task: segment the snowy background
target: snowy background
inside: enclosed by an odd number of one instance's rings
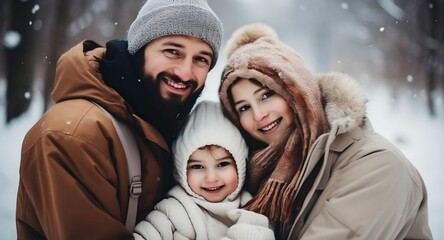
[[[429,218],[434,238],[440,240],[444,239],[444,192],[442,187],[444,183],[444,115],[442,111],[436,119],[428,117],[423,101],[420,97],[412,99],[408,93],[401,97],[396,104],[391,99],[389,90],[383,85],[364,86],[366,94],[369,99],[368,108],[368,114],[375,130],[381,133],[396,144],[413,163],[421,173],[428,189],[429,199]],[[16,191],[18,183],[18,176],[20,145],[26,132],[38,119],[42,110],[41,97],[33,101],[29,111],[10,125],[6,126],[0,122],[0,227],[0,239],[5,240],[15,239],[15,207]],[[219,74],[221,70],[216,68],[210,75],[207,88],[201,97],[206,99],[217,100],[216,92]],[[3,83],[0,87],[0,97],[4,94],[5,87]],[[1,115],[4,111],[0,107],[0,120],[5,118]]]
[[[360,82],[368,99],[368,114],[375,130],[382,134],[399,147],[417,168],[422,175],[428,189],[429,201],[429,221],[435,239],[444,240],[444,192],[442,188],[444,181],[444,101],[442,90],[435,90],[433,100],[437,111],[435,116],[431,116],[427,109],[424,75],[417,73],[421,66],[408,64],[422,62],[418,59],[409,59],[398,55],[393,46],[385,45],[393,40],[401,45],[407,41],[413,41],[414,36],[405,35],[396,27],[411,27],[412,20],[399,21],[390,18],[377,7],[383,3],[392,3],[397,1],[380,0],[340,1],[336,0],[218,0],[210,2],[224,24],[224,42],[228,39],[233,31],[243,24],[260,21],[265,22],[274,27],[282,40],[295,48],[306,61],[308,66],[315,72],[335,70],[349,73]],[[30,99],[30,107],[26,112],[10,122],[6,124],[6,90],[7,86],[3,66],[0,60],[0,240],[9,240],[16,239],[15,226],[15,206],[21,143],[28,129],[36,122],[43,112],[43,70],[37,65],[33,89],[23,94],[23,98]],[[114,37],[112,28],[125,23],[103,17],[112,0],[93,0],[85,2],[92,5],[90,10],[82,12],[70,26],[70,41],[75,43],[85,38],[105,41]],[[217,88],[224,61],[221,53],[221,57],[215,68],[210,73],[202,98],[217,100]],[[384,5],[390,14],[399,17],[403,12],[390,5]],[[125,5],[125,10],[138,8],[143,1],[135,1]],[[37,13],[45,10],[48,4],[33,8]],[[14,40],[3,40],[4,47],[14,45]],[[50,47],[43,42],[37,49],[41,51]],[[47,62],[45,53],[35,54],[41,57],[43,63]],[[418,46],[412,43],[412,49],[418,52]],[[45,22],[41,21],[40,29],[45,29]],[[410,0],[416,3],[423,0]],[[92,36],[94,32],[102,35]],[[434,1],[442,4],[442,0]]]

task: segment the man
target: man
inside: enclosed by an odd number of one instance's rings
[[[22,147],[16,218],[18,239],[132,239],[132,233],[125,226],[129,198],[128,171],[124,150],[111,120],[98,105],[129,126],[135,136],[141,159],[142,193],[138,202],[137,222],[144,218],[172,185],[172,167],[169,145],[203,89],[207,74],[215,66],[222,37],[222,24],[205,0],[178,0],[174,1],[148,0],[143,6],[128,32],[128,41],[111,41],[106,44],[106,49],[91,41],[84,41],[66,52],[57,63],[55,87],[52,96],[55,103],[29,131],[24,139]]]

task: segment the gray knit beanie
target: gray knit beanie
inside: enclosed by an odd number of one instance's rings
[[[216,63],[223,33],[222,23],[207,3],[207,0],[147,0],[139,12],[133,23],[132,23],[128,32],[128,51],[133,55],[141,48],[151,41],[162,36],[173,35],[186,35],[199,38],[208,43],[213,50],[214,58],[211,65],[211,69]]]
[[[196,150],[207,145],[217,145],[222,147],[229,151],[233,157],[236,163],[238,178],[238,186],[234,192],[227,196],[227,200],[232,201],[238,196],[244,184],[246,172],[246,162],[248,155],[248,149],[246,143],[238,129],[223,115],[221,107],[218,102],[206,101],[201,101],[191,113],[186,125],[181,131],[173,144],[172,150],[174,154],[174,178],[186,191],[190,195],[203,200],[203,198],[192,191],[187,182],[187,163],[190,155]]]

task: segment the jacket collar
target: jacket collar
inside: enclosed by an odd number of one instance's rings
[[[364,136],[364,129],[373,129],[365,115],[366,109],[366,101],[363,93],[357,82],[347,75],[339,73],[319,74],[317,77],[320,88],[327,119],[330,126],[330,132],[320,136],[317,140],[318,144],[323,147],[318,148],[314,147],[314,154],[318,154],[312,159],[320,159],[322,154],[324,154],[323,161],[326,161],[322,170],[321,178],[317,188],[319,190],[324,189],[330,177],[331,168],[334,166],[339,155],[342,152],[354,142]],[[314,166],[315,163],[309,163]]]

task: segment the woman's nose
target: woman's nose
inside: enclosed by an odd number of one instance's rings
[[[258,107],[254,109],[253,110],[254,120],[259,122],[263,120],[268,114],[268,111],[266,111],[263,109]]]

